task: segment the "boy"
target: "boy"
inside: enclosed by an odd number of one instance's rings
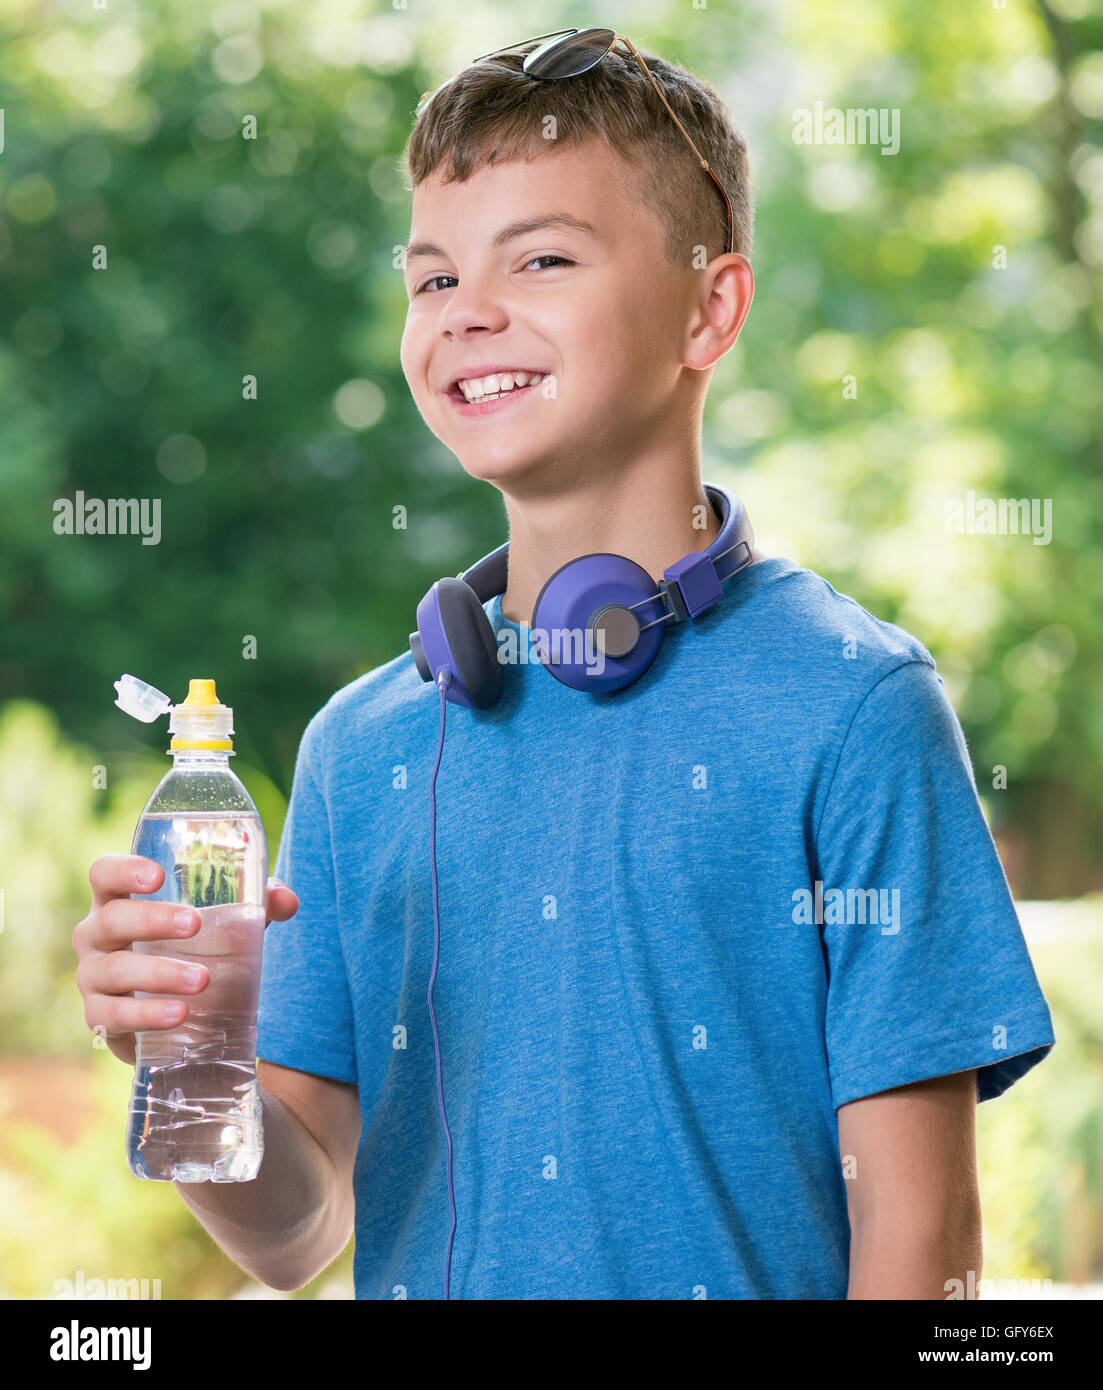
[[[984,820],[960,729],[926,648],[785,558],[755,553],[690,622],[667,623],[663,644],[636,680],[606,694],[571,688],[528,658],[504,667],[497,701],[453,712],[443,739],[447,684],[407,652],[338,692],[305,730],[276,871],[298,894],[298,914],[268,931],[258,1045],[267,1149],[259,1179],[242,1187],[180,1186],[181,1195],[234,1259],[284,1289],[302,1286],[341,1251],[355,1220],[357,1297],[463,1298],[944,1298],[981,1260],[974,1132],[975,1103],[999,1095],[1054,1043],[1049,1014]],[[505,591],[482,603],[495,642],[531,653],[528,622],[546,581],[582,554],[610,553],[634,560],[655,581],[680,557],[714,546],[721,525],[698,473],[701,407],[713,369],[741,330],[753,293],[746,152],[711,88],[624,42],[583,30],[543,77],[525,72],[535,42],[474,62],[419,111],[407,156],[414,189],[401,363],[426,424],[472,474],[501,492],[510,526]],[[136,860],[100,861],[93,871],[97,907],[78,931],[102,952],[112,916],[116,941],[149,908],[121,902]],[[94,969],[85,976],[88,1023],[104,1022],[120,1056],[125,1031],[148,1018],[119,988],[148,988],[132,968],[99,993]],[[273,917],[290,918],[296,901],[285,887],[272,894]]]

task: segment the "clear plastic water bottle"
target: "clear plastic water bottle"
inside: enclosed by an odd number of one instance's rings
[[[126,1141],[129,1168],[138,1178],[182,1182],[249,1181],[257,1176],[263,1152],[262,1110],[256,1073],[256,1026],[268,867],[267,843],[259,813],[241,782],[230,769],[232,710],[218,702],[213,680],[191,679],[187,700],[173,708],[167,696],[129,675],[116,682],[118,706],[146,723],[169,711],[173,767],[150,797],[136,829],[132,852],[161,864],[166,877],[158,892],[131,897],[194,907],[202,918],[199,931],[190,938],[135,942],[132,950],[204,965],[211,974],[207,989],[188,998],[189,1014],[179,1027],[137,1033],[135,1072]],[[179,997],[136,992],[136,998]]]

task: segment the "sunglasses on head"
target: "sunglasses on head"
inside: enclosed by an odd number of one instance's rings
[[[727,223],[727,254],[734,250],[733,216],[730,200],[722,184],[674,112],[641,55],[629,39],[608,29],[585,28],[564,30],[524,40],[479,56],[474,62],[523,48],[532,43],[540,45],[526,55],[522,67],[525,73],[538,79],[553,80],[580,75],[596,66],[619,42],[625,45],[630,56],[636,60],[723,201]],[[454,79],[450,78],[434,91],[422,96],[415,113],[419,116],[435,95]]]

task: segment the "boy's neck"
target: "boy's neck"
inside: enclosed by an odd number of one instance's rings
[[[688,553],[706,549],[718,535],[721,526],[695,468],[672,475],[669,460],[665,466],[638,470],[611,479],[604,476],[542,496],[504,494],[510,541],[507,587],[500,602],[503,616],[516,623],[530,624],[535,602],[547,578],[569,561],[589,553],[612,552],[636,561],[656,582],[670,565]]]

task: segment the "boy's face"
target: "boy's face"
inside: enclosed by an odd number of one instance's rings
[[[650,446],[671,420],[667,409],[683,372],[679,353],[693,303],[694,277],[688,247],[684,272],[670,262],[663,249],[664,227],[636,190],[636,174],[603,140],[554,150],[533,161],[483,166],[465,183],[428,179],[414,191],[411,239],[405,274],[410,301],[401,349],[401,366],[425,422],[472,476],[501,485],[506,492],[547,493],[609,471]],[[468,404],[456,378],[486,376],[492,367],[544,374],[543,382],[503,393],[496,401]],[[562,214],[593,229],[561,224],[519,230],[519,225]]]

